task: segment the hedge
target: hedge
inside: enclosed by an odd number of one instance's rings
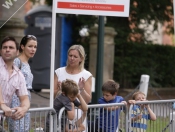
[[[114,80],[118,81],[120,84],[121,88],[133,88],[137,86],[139,84],[141,75],[146,74],[150,76],[150,85],[153,87],[174,87],[175,85],[175,47],[165,45],[149,44],[129,43],[117,43],[115,46],[115,50],[114,71]]]

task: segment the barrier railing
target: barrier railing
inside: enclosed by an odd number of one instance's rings
[[[171,100],[162,100],[146,101],[142,101],[138,102],[134,105],[130,105],[127,109],[123,103],[100,104],[88,105],[88,112],[86,115],[85,123],[85,128],[84,132],[146,132],[174,132],[175,130],[175,113],[173,109],[173,102],[175,102],[175,99]],[[156,120],[154,121],[149,120],[145,120],[141,123],[146,124],[147,124],[147,127],[145,131],[140,128],[134,129],[133,130],[133,126],[132,126],[134,122],[132,120],[133,111],[132,110],[133,106],[137,106],[136,105],[140,106],[144,106],[149,105],[152,110],[155,114],[156,116]],[[62,116],[66,108],[62,108],[58,116],[58,132],[65,130],[65,125],[69,126],[70,121],[67,119],[66,124],[62,124],[61,121]],[[135,112],[136,115],[143,114],[143,111],[140,111],[141,113],[138,111]],[[75,121],[75,120],[71,122],[72,127],[73,126],[77,124],[73,124],[77,121]],[[66,116],[64,113],[64,118],[66,118]],[[141,121],[140,119],[137,123]]]
[[[33,108],[28,110],[28,113],[30,113],[30,125],[29,132],[44,132],[45,129],[46,131],[46,127],[45,123],[46,125],[47,114],[50,113],[54,113],[52,114],[53,116],[53,120],[51,120],[51,124],[53,124],[53,130],[55,130],[56,132],[57,124],[56,126],[57,122],[57,118],[55,110],[52,108]],[[0,128],[0,132],[9,132],[13,130],[10,130],[10,127],[8,122],[8,118],[3,116],[2,115],[2,118],[0,122],[1,123]],[[0,114],[4,115],[3,114],[5,113],[2,111],[0,111]],[[18,132],[22,132],[22,129],[21,131],[19,127]],[[19,125],[20,124],[20,120],[16,120],[19,121]],[[25,124],[25,120],[24,118],[24,122]],[[23,131],[27,132],[24,130],[23,130]]]
[[[88,105],[88,111],[85,115],[84,124],[84,132],[95,132],[99,131],[104,132],[143,132],[143,130],[139,128],[135,129],[133,129],[133,123],[132,119],[133,111],[133,107],[137,105],[138,106],[144,106],[145,109],[147,104],[148,104],[156,116],[156,120],[155,121],[145,120],[141,123],[146,124],[147,124],[146,132],[175,132],[175,113],[173,108],[173,104],[175,101],[175,99],[171,100],[162,100],[146,101],[142,101],[138,102],[134,105],[130,105],[128,108],[122,103],[100,104]],[[30,128],[29,132],[45,132],[46,128],[46,122],[47,114],[50,113],[50,119],[51,117],[50,124],[50,128],[49,132],[62,132],[67,131],[71,132],[73,129],[77,129],[79,124],[77,123],[78,119],[70,120],[69,121],[66,117],[65,107],[61,109],[59,114],[57,116],[54,109],[50,108],[36,108],[34,109],[29,109],[30,117],[31,117]],[[9,126],[7,120],[7,118],[3,118],[1,122],[0,132],[9,132]],[[137,111],[136,110],[135,115],[144,114],[143,111]],[[81,117],[82,113],[76,112],[77,116]],[[0,114],[3,114],[3,111],[0,111]],[[141,122],[141,120],[140,120],[136,123]],[[83,119],[81,119],[81,122],[83,122]]]
[[[124,130],[127,126],[128,127],[126,123],[126,113],[123,112],[126,110],[124,103],[112,103],[110,104],[104,104],[88,105],[88,113],[86,113],[86,118],[82,121],[85,128],[84,132],[93,132],[98,131],[102,128],[104,128],[105,131],[104,132],[108,129],[108,131],[113,132],[113,130],[117,131],[118,126],[120,130]],[[66,124],[61,124],[64,122],[61,120],[65,119],[66,116],[64,110],[65,112],[65,108],[62,108],[58,116],[58,132],[65,131],[66,126],[68,127],[69,125],[69,130],[66,131],[72,131],[74,127],[74,131],[75,130],[79,127],[77,123],[76,123],[78,119],[74,119],[73,121],[66,119]],[[76,113],[79,118],[81,117],[82,113],[78,112]],[[99,115],[101,115],[102,122],[101,123],[99,118],[98,120]],[[104,124],[108,124],[109,126],[110,127],[105,127],[106,125]],[[74,126],[70,128],[70,125],[72,126]],[[108,110],[105,110],[106,109]],[[103,118],[104,117],[106,118]],[[111,117],[113,118],[110,118]]]
[[[137,102],[135,105],[131,105],[129,111],[128,115],[129,115],[128,121],[129,125],[129,128],[126,130],[129,132],[142,132],[143,130],[143,126],[146,127],[147,125],[147,128],[145,128],[146,132],[174,132],[175,130],[175,114],[173,108],[173,102],[175,102],[175,100],[156,100],[152,101],[143,101]],[[143,110],[146,108],[146,105],[149,105],[151,109],[155,114],[156,115],[156,119],[155,121],[147,120],[143,120],[143,118],[146,118],[148,117],[147,114],[148,113]],[[140,114],[142,115],[142,119],[140,119],[136,121],[132,121],[132,115],[139,116]],[[136,110],[137,107],[134,107],[136,106],[143,107],[143,109],[141,110]],[[142,128],[138,128],[134,127],[135,125]]]

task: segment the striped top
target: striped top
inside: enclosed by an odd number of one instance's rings
[[[16,93],[18,97],[19,96],[28,95],[27,89],[26,86],[25,79],[23,75],[19,69],[14,65],[13,66],[13,71],[10,77],[7,69],[7,66],[1,56],[0,59],[0,70],[1,68],[0,77],[0,86],[2,90],[2,93],[3,99],[7,106],[10,106],[10,104],[12,100],[12,96],[15,92]]]
[[[131,123],[132,128],[132,132],[138,132],[136,131],[141,132],[146,132],[147,126],[147,120],[150,120],[150,116],[147,109],[145,108],[141,110],[140,106],[138,105],[134,105],[132,109],[132,113],[131,117],[135,117],[141,114],[142,116],[143,117],[139,120],[135,121]]]

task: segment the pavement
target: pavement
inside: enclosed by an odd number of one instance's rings
[[[48,89],[42,89],[41,92],[31,92],[31,107],[29,108],[36,108],[49,107],[50,105],[50,90]]]

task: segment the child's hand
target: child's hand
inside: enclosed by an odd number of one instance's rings
[[[78,83],[79,89],[83,89],[85,85],[85,80],[82,76],[82,78],[80,78]]]
[[[149,105],[148,104],[144,104],[144,107],[149,108]],[[147,101],[149,100],[144,100]]]
[[[131,104],[135,104],[137,102],[134,100],[128,100],[128,103]]]
[[[127,105],[127,102],[125,101],[120,102],[123,103],[126,105]]]
[[[142,114],[140,114],[136,116],[136,119],[139,120],[142,118]]]
[[[58,89],[61,90],[61,82],[59,81],[58,80],[57,85]]]
[[[79,99],[82,98],[81,93],[80,89],[76,97]]]

